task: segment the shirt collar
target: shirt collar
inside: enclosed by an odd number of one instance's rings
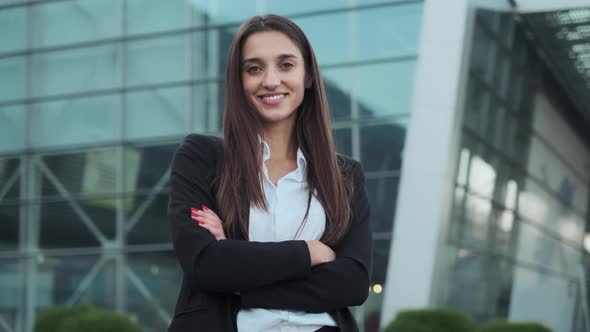
[[[307,163],[304,154],[299,147],[297,150],[297,168],[294,172],[295,178],[296,181],[301,182],[305,181],[305,174]],[[265,163],[270,157],[271,153],[270,148],[266,141],[259,135],[259,141],[263,148],[263,168],[266,169]]]

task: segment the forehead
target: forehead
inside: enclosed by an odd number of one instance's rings
[[[274,58],[284,54],[293,54],[300,58],[303,58],[301,52],[296,44],[284,33],[275,31],[267,31],[263,32],[258,32],[251,35],[247,38],[242,48],[242,60],[252,58],[259,58],[261,59]]]

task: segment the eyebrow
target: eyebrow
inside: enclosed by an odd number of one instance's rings
[[[285,54],[282,54],[278,56],[279,60],[292,59],[297,59],[298,57],[296,55],[289,53]],[[248,58],[241,61],[242,64],[249,62],[263,62],[261,58],[254,57],[252,58]]]

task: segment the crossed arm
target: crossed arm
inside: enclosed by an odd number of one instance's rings
[[[353,218],[348,232],[335,248],[336,260],[312,267],[308,244],[304,241],[258,242],[227,239],[218,241],[207,229],[198,225],[191,217],[191,207],[206,205],[215,209],[215,199],[210,185],[219,166],[220,142],[211,137],[190,135],[177,151],[172,165],[169,210],[174,249],[192,289],[203,291],[218,292],[241,292],[242,306],[272,309],[304,310],[310,312],[325,312],[349,306],[362,304],[368,295],[369,275],[371,270],[372,246],[368,204],[364,184],[364,177],[358,163],[353,162],[354,188],[352,203]]]

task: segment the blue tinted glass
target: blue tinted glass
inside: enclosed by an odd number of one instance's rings
[[[0,100],[10,100],[23,98],[27,95],[25,91],[26,85],[26,59],[23,57],[9,57],[11,58],[0,59]]]
[[[223,96],[224,92],[222,83],[214,82],[215,83],[201,84],[194,87],[193,86],[191,99],[192,101],[192,118],[193,126],[191,131],[216,131],[221,129],[223,108]]]
[[[126,81],[128,85],[152,84],[153,83],[177,81],[189,79],[189,57],[188,52],[190,41],[190,35],[182,35],[178,36],[156,39],[151,39],[131,42],[126,45]]]
[[[32,6],[32,15],[33,45],[39,47],[78,42],[113,37],[120,35],[121,31],[121,20],[119,0],[102,0],[98,1],[88,0],[80,0],[78,1],[60,1]]]
[[[78,49],[34,54],[32,58],[33,76],[32,82],[33,94],[37,96],[86,91],[104,88],[112,88],[119,85],[120,79],[119,69],[120,63],[116,44]]]
[[[145,33],[184,28],[188,26],[189,19],[190,15],[188,11],[190,1],[182,0],[169,0],[165,1],[157,0],[125,0],[126,10],[126,34],[132,34]]]
[[[119,95],[62,100],[33,105],[33,111],[31,115],[31,141],[34,146],[52,146],[56,145],[103,142],[116,140],[119,132]]]
[[[201,22],[203,17],[206,17],[210,23],[229,23],[227,22],[241,23],[248,18],[257,14],[257,0],[242,0],[238,1],[230,0],[190,0],[189,4],[194,17],[197,17],[193,21]]]
[[[126,138],[133,139],[175,135],[180,135],[188,132],[189,98],[189,87],[182,87],[180,88],[158,89],[152,89],[145,91],[129,93],[126,97],[126,111],[125,132]]]
[[[405,138],[407,124],[402,120],[400,123],[395,123],[380,125],[367,126],[361,128],[361,162],[366,172],[379,171],[392,171],[401,169],[401,161]]]
[[[295,22],[303,29],[310,41],[320,64],[328,64],[386,58],[404,55],[415,55],[417,51],[417,43],[421,19],[422,5],[404,5],[373,9],[338,13],[327,15],[296,18]]]
[[[25,147],[25,107],[21,104],[16,106],[10,106],[0,107],[0,131],[1,135],[0,144],[0,151],[7,151],[21,149]]]
[[[388,115],[406,114],[410,113],[410,104],[412,95],[415,72],[415,61],[403,61],[372,65],[368,65],[353,67],[328,69],[322,71],[326,89],[333,90],[333,95],[337,91],[341,98],[351,97],[357,104],[359,117],[376,117]],[[333,109],[332,112],[336,114],[341,111]],[[343,112],[341,116],[347,116]],[[332,98],[331,103],[336,99]]]
[[[27,44],[26,7],[17,8],[0,11],[0,42],[0,53],[25,49]]]

